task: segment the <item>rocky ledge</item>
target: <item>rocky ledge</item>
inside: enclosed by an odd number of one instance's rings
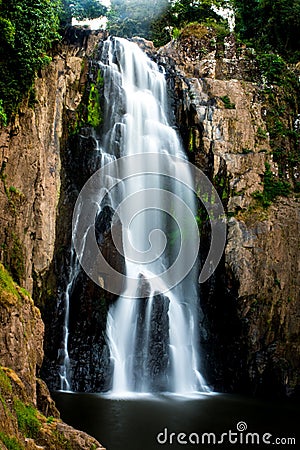
[[[82,450],[99,450],[104,448],[95,439],[82,432],[77,430],[62,422],[46,385],[38,376],[43,358],[43,341],[44,327],[39,310],[35,306],[29,293],[15,284],[5,268],[0,263],[0,321],[1,325],[0,340],[0,449],[33,450],[37,449]]]

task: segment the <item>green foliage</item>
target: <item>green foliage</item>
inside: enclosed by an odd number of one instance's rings
[[[48,416],[50,417],[47,417],[47,424],[52,424],[55,420],[56,419],[52,416]]]
[[[285,62],[281,56],[271,53],[261,53],[258,57],[259,66],[262,74],[266,79],[268,83],[276,83],[277,85],[281,85],[285,83],[285,79],[284,75],[287,71],[287,67]]]
[[[94,128],[98,128],[101,124],[103,119],[102,117],[102,113],[100,105],[100,96],[98,88],[95,84],[91,84],[88,103],[88,124],[92,126]]]
[[[253,193],[253,197],[265,208],[271,205],[271,203],[275,200],[277,196],[288,196],[291,191],[291,185],[287,182],[283,180],[276,178],[273,174],[270,167],[270,163],[265,163],[265,167],[264,180],[263,182],[264,186],[263,192],[259,192],[257,191]]]
[[[2,264],[0,262],[0,285],[1,303],[9,301],[10,302],[19,299],[19,294],[17,290],[16,289],[15,284],[12,278]]]
[[[0,45],[5,45],[3,46],[9,45],[14,48],[15,40],[15,27],[10,20],[6,19],[7,18],[0,17],[0,24],[1,30],[0,41]],[[0,5],[1,7],[1,2]]]
[[[12,387],[10,379],[5,372],[1,366],[0,369],[0,391],[4,393],[11,393],[12,391]],[[0,277],[0,281],[1,283],[1,279]],[[0,273],[1,274],[2,270]]]
[[[175,27],[172,30],[172,38],[176,40],[177,39],[180,37],[181,32],[179,28]]]
[[[72,445],[69,440],[65,437],[63,433],[60,432],[55,430],[52,435],[53,435],[57,444],[57,447],[55,448],[59,448],[61,450],[73,450],[74,447]]]
[[[300,131],[295,124],[295,119],[299,113],[300,103],[300,84],[295,73],[290,69],[282,59],[276,55],[271,55],[271,61],[268,57],[264,62],[265,80],[265,86],[262,92],[264,103],[266,128],[270,139],[270,144],[274,159],[278,166],[278,172],[280,179],[289,176],[288,181],[292,181],[295,190],[297,180],[296,175],[299,170],[300,156],[299,150],[300,136]],[[271,64],[274,56],[276,64]]]
[[[210,18],[217,21],[221,20],[219,15],[218,15],[211,9],[212,5],[219,6],[227,2],[214,0],[191,1],[183,0],[178,0],[173,3],[171,10],[171,18],[172,24],[178,27],[182,27],[191,22],[197,22],[201,23]]]
[[[163,45],[171,39],[173,33],[174,39],[179,37],[180,29],[185,27],[189,22],[204,22],[208,19],[212,19],[215,23],[223,20],[211,9],[211,5],[220,5],[226,3],[225,1],[211,0],[196,1],[178,0],[173,1],[167,0],[154,0],[150,2],[147,0],[111,0],[111,8],[108,15],[108,28],[111,33],[118,36],[129,37],[137,35],[154,41],[155,45]]]
[[[7,450],[24,450],[24,448],[15,437],[11,437],[2,432],[0,432],[0,440],[5,446]]]
[[[34,78],[38,70],[48,63],[50,59],[46,52],[51,46],[54,40],[59,38],[58,32],[59,22],[60,0],[12,0],[10,1],[0,2],[0,23],[2,31],[0,42],[0,69],[1,73],[0,84],[0,100],[2,100],[0,111],[0,118],[4,119],[3,114],[7,116],[5,120],[15,111],[22,100],[23,96],[27,94],[33,83]],[[5,110],[1,115],[1,108]]]
[[[22,195],[22,194],[16,187],[12,186],[9,187],[9,192],[17,195]]]
[[[152,38],[151,27],[152,23],[170,6],[168,0],[154,0],[150,2],[147,0],[111,0],[111,8],[108,14],[108,28],[111,34],[118,36],[127,37],[139,36],[148,39]]]
[[[60,17],[61,19],[62,27],[71,25],[72,17],[78,20],[91,19],[99,18],[107,14],[107,7],[101,4],[99,0],[62,0],[63,8],[62,13]]]
[[[267,131],[261,127],[259,126],[257,130],[257,137],[261,139],[266,139],[267,137]]]
[[[236,28],[242,39],[247,40],[259,51],[272,52],[278,53],[290,62],[297,62],[300,58],[300,0],[232,0],[236,10]]]
[[[197,22],[191,22],[181,30],[181,37],[185,38],[190,37],[194,37],[198,39],[201,39],[206,36],[208,32],[207,27],[206,27],[202,25]]]
[[[14,404],[15,411],[17,416],[18,425],[19,429],[26,437],[35,439],[38,435],[41,427],[41,424],[37,416],[37,411],[34,407],[30,405],[26,405],[21,401],[19,399],[15,399]]]
[[[221,97],[220,98],[220,99],[223,103],[225,108],[228,109],[235,109],[235,104],[231,102],[230,98],[226,95]]]
[[[4,100],[0,99],[0,127],[2,126],[6,126],[7,124],[7,114],[6,114],[4,109],[3,106],[3,101]]]

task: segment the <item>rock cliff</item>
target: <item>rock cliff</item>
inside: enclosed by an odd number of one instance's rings
[[[150,43],[135,39],[152,57],[165,67],[174,109],[174,119],[190,160],[205,172],[214,183],[224,204],[228,218],[228,237],[224,256],[214,276],[201,287],[201,303],[204,314],[201,326],[204,371],[213,388],[222,391],[288,396],[294,396],[298,394],[300,345],[299,332],[299,197],[296,191],[299,186],[297,108],[294,89],[269,83],[261,74],[256,57],[252,50],[237,44],[232,35],[220,41],[214,30],[201,28],[195,34],[187,33],[158,51]],[[43,376],[51,388],[59,388],[57,354],[61,345],[64,310],[62,293],[68,283],[70,254],[70,224],[73,206],[80,189],[93,170],[90,160],[97,154],[97,146],[90,129],[93,122],[101,133],[99,110],[90,111],[90,125],[86,123],[90,94],[99,74],[88,57],[94,52],[96,44],[105,37],[104,33],[91,33],[73,28],[68,36],[68,45],[62,44],[54,51],[52,63],[36,78],[35,101],[25,101],[14,121],[0,133],[1,162],[0,171],[1,240],[0,259],[21,288],[7,279],[7,273],[1,268],[5,282],[1,294],[1,341],[0,402],[3,439],[14,435],[26,449],[39,445],[49,448],[58,448],[56,439],[71,441],[74,448],[93,448],[87,436],[71,430],[61,423],[43,382],[35,380],[42,362],[43,322],[25,287],[41,308],[46,330]],[[78,300],[70,318],[70,355],[73,362],[74,390],[106,390],[103,374],[108,370],[109,357],[104,337],[107,303],[114,300],[81,273],[72,291]],[[20,429],[18,415],[27,414],[29,409],[38,420],[38,436]],[[202,239],[202,257],[204,261],[209,240],[210,227],[199,205]],[[109,221],[110,211],[106,211],[107,216],[99,225],[99,232],[106,236],[104,253],[116,260],[110,246],[110,236],[105,224]],[[80,441],[75,442],[74,432]]]
[[[10,276],[0,263],[0,317],[1,323],[0,364],[0,448],[4,450],[13,448],[18,450],[27,449],[86,449],[86,450],[103,448],[95,439],[65,424],[59,419],[59,415],[45,383],[37,377],[43,358],[43,337],[44,327],[39,310],[35,306],[29,293],[15,284]]]
[[[0,258],[13,277],[14,282],[4,267],[0,264],[0,319],[1,323],[0,358],[0,448],[34,449],[39,448],[80,449],[103,448],[96,440],[62,422],[45,384],[38,376],[43,360],[44,326],[40,312],[34,304],[30,294],[34,293],[36,303],[47,296],[43,289],[45,276],[53,262],[57,229],[56,219],[61,187],[61,156],[67,123],[76,121],[75,113],[83,95],[88,69],[87,57],[94,51],[97,42],[104,36],[102,32],[91,32],[73,29],[66,38],[69,43],[59,45],[53,52],[52,62],[38,76],[35,83],[35,99],[25,99],[17,115],[9,126],[0,130],[1,161],[0,166],[0,227],[1,253]]]
[[[201,302],[205,315],[202,347],[206,358],[204,364],[210,380],[216,388],[221,390],[250,392],[262,395],[297,395],[299,387],[300,340],[299,335],[299,286],[300,282],[299,261],[299,196],[296,192],[299,180],[299,155],[299,138],[293,139],[298,110],[287,81],[283,88],[269,84],[261,76],[254,52],[236,44],[233,35],[226,38],[222,46],[212,29],[197,28],[197,33],[183,34],[178,41],[174,41],[158,51],[158,61],[165,66],[169,76],[169,84],[172,89],[176,118],[189,158],[211,178],[217,188],[228,215],[228,235],[224,258],[216,273],[202,288]],[[279,187],[279,182],[287,187],[288,197],[272,195],[272,201],[267,201],[266,194]],[[209,226],[205,222],[202,227],[203,259],[205,258],[205,243],[209,235]],[[276,120],[282,128],[274,130]],[[285,80],[282,72],[282,85]],[[281,110],[280,118],[276,111]]]

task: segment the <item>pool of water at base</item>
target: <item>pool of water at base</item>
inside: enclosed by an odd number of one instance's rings
[[[54,392],[53,397],[64,421],[71,425],[92,435],[108,450],[122,450],[193,449],[243,448],[247,449],[266,448],[299,448],[299,428],[300,410],[298,404],[291,402],[267,401],[225,394],[201,395],[197,394],[186,397],[171,395],[136,395],[119,398],[108,395],[61,392]]]

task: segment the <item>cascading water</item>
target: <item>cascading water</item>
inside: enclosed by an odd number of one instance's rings
[[[59,349],[58,356],[59,361],[61,362],[59,370],[60,382],[60,390],[70,391],[70,361],[68,348],[69,338],[69,328],[70,306],[70,297],[73,286],[78,274],[80,267],[79,261],[76,255],[75,249],[72,244],[70,259],[70,270],[68,283],[65,290],[64,295],[64,315],[63,332],[62,347]]]
[[[155,207],[134,217],[129,228],[123,227],[123,236],[126,276],[137,283],[128,282],[124,287],[123,293],[109,309],[107,323],[107,336],[113,368],[112,393],[120,395],[130,392],[150,392],[165,391],[183,394],[198,391],[209,391],[199,371],[198,303],[196,285],[196,269],[192,271],[181,283],[166,292],[165,285],[159,276],[176,258],[176,253],[180,250],[176,238],[178,230],[164,211],[164,191],[172,192],[186,203],[195,213],[195,201],[193,192],[173,180],[166,180],[158,175],[150,174],[127,179],[116,194],[111,194],[105,203],[115,210],[121,200],[139,192],[140,196],[141,211],[150,198],[146,191],[149,187],[161,190],[162,194],[155,201]],[[160,163],[160,155],[186,159],[175,131],[168,122],[168,111],[165,76],[155,63],[144,54],[135,43],[119,38],[111,38],[104,43],[100,66],[104,80],[104,92],[105,106],[103,150],[116,156],[126,156],[151,153],[157,154],[157,170]],[[162,230],[167,237],[173,241],[166,251],[146,263],[135,260],[130,247],[146,253],[149,246],[149,237],[154,230]],[[184,177],[192,184],[190,172],[179,164],[173,167],[174,174],[185,169]],[[155,234],[155,247],[161,250],[165,242],[161,234]],[[174,203],[174,218],[185,213],[179,201]],[[126,166],[119,175],[121,180],[126,179]],[[147,173],[147,158],[145,157],[144,172]],[[138,292],[144,292],[139,300]]]

